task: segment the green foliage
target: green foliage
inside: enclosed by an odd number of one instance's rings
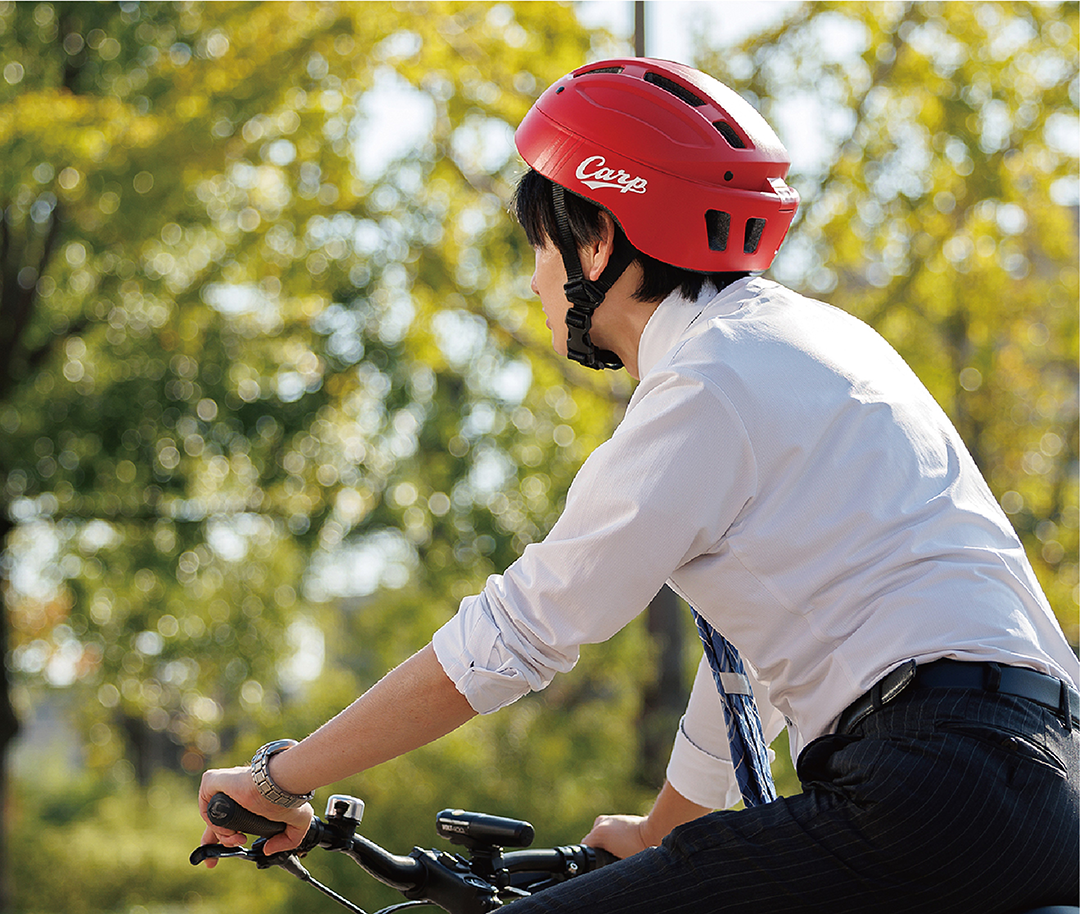
[[[299,630],[318,628],[333,603],[410,586],[410,606],[397,601],[401,633],[425,631],[549,526],[576,466],[611,426],[611,388],[568,388],[526,306],[527,247],[505,215],[517,166],[508,135],[539,89],[588,53],[569,9],[554,5],[411,4],[60,4],[6,4],[0,11],[5,68],[0,90],[0,142],[4,151],[4,291],[0,343],[10,355],[0,376],[0,477],[3,513],[13,519],[5,595],[12,623],[14,668],[23,683],[79,686],[98,699],[88,707],[90,723],[142,727],[171,741],[184,768],[196,772],[241,730],[261,734],[298,684],[282,674]],[[416,144],[387,160],[366,106],[376,86],[414,113]]]
[[[812,3],[801,6],[771,33],[753,37],[738,53],[704,54],[704,66],[757,102],[769,119],[792,127],[788,143],[804,166],[790,179],[804,197],[798,224],[775,266],[778,275],[869,321],[897,347],[948,412],[1020,535],[1046,593],[1073,645],[1078,643],[1077,386],[1078,382],[1077,121],[1080,98],[1077,77],[1078,6],[1074,3],[1009,3]]]
[[[624,390],[555,359],[526,283],[532,254],[505,212],[519,166],[509,134],[541,88],[588,56],[588,40],[566,5],[422,3],[0,4],[0,148],[5,162],[0,190],[0,534],[16,704],[27,711],[61,688],[74,697],[87,763],[102,777],[151,779],[160,764],[192,773],[241,760],[271,732],[304,735],[423,643],[458,603],[550,527],[580,460],[608,433]],[[445,763],[434,751],[411,762],[426,785],[412,809],[426,828],[460,773],[478,801],[498,796],[519,815],[539,806],[509,774],[484,780],[516,733],[558,733],[560,715],[541,725],[539,701],[450,743]],[[130,879],[106,868],[114,888],[82,894],[86,908],[103,911],[170,894],[149,858],[135,860]],[[631,725],[584,728],[577,720],[567,727],[590,751],[551,750],[551,761],[607,773],[600,733],[633,745]],[[103,799],[78,820],[78,854],[98,862],[102,821],[124,830]],[[382,808],[400,810],[417,781],[388,770]],[[377,109],[395,105],[408,142],[396,145]],[[42,865],[61,838],[43,823]],[[620,682],[620,708],[633,701],[632,682]],[[197,824],[192,801],[174,819]],[[124,848],[153,854],[125,831]],[[565,779],[553,766],[546,785]]]
[[[12,814],[11,838],[18,876],[13,909],[26,914],[62,911],[80,914],[144,910],[149,914],[183,911],[199,914],[242,908],[255,896],[266,900],[266,910],[284,910],[291,886],[249,867],[222,865],[212,872],[189,865],[188,856],[197,845],[201,834],[200,823],[189,816],[196,799],[191,783],[159,775],[149,789],[92,776],[72,780],[69,772],[52,772],[21,789]]]
[[[74,787],[45,771],[23,776],[12,806],[19,911],[235,910],[257,893],[266,911],[321,910],[319,898],[282,875],[226,866],[196,872],[185,860],[199,836],[192,777],[170,780],[160,765],[195,774],[208,764],[240,762],[269,735],[306,734],[419,647],[468,595],[551,527],[579,462],[608,434],[628,387],[556,359],[527,285],[531,252],[506,213],[518,167],[509,134],[543,86],[594,54],[569,5],[550,3],[0,3],[0,583],[16,702],[25,712],[60,690],[71,700],[88,772]],[[1076,221],[1058,192],[1076,177],[1076,4],[806,4],[774,32],[701,60],[783,124],[784,106],[814,106],[807,140],[826,153],[791,177],[805,201],[776,273],[870,320],[898,346],[951,414],[1017,527],[1070,637],[1077,640]],[[394,849],[434,843],[433,814],[446,805],[530,818],[542,843],[578,841],[600,810],[644,811],[654,791],[636,783],[635,727],[656,650],[638,622],[607,644],[585,649],[575,674],[418,752],[337,786],[368,800],[367,833]],[[373,905],[395,899],[339,858],[323,865]],[[782,739],[776,746],[781,793],[798,790]],[[391,106],[398,130],[388,130],[379,106]]]

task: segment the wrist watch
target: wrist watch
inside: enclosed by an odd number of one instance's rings
[[[253,757],[250,764],[253,781],[260,794],[266,799],[275,804],[287,808],[298,808],[311,800],[314,796],[313,792],[303,795],[289,793],[283,790],[271,779],[268,769],[269,759],[274,755],[297,744],[297,740],[287,739],[280,739],[268,743],[259,748]]]

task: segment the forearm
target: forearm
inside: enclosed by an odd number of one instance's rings
[[[681,795],[666,779],[664,784],[642,826],[642,836],[648,846],[658,845],[671,830],[680,825],[712,812],[711,808],[699,805]]]
[[[272,758],[270,772],[274,781],[285,791],[302,794],[333,783],[424,745],[450,732],[473,717],[476,713],[446,675],[429,645],[393,670],[351,705],[298,744]]]
[[[426,744],[458,727],[476,714],[443,671],[430,644],[386,676],[349,707],[298,744],[271,756],[268,767],[272,781],[285,792],[303,795]],[[206,809],[213,794],[222,791],[251,811],[286,824],[286,832],[268,840],[264,850],[271,854],[297,846],[306,832],[313,813],[310,803],[294,809],[274,805],[258,791],[248,766],[204,772],[199,791],[200,810],[208,825],[203,836],[203,844],[219,842],[233,847],[244,842],[243,834],[210,823]]]

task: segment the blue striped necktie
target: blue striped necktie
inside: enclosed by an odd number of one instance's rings
[[[738,651],[696,611],[692,610],[720,697],[726,724],[736,778],[745,806],[749,807],[767,803],[777,798],[773,782],[759,713]]]

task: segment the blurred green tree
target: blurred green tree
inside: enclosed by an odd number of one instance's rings
[[[504,212],[518,165],[509,136],[539,89],[596,52],[566,5],[546,3],[119,4],[0,3],[0,610],[9,662],[0,694],[0,747],[6,750],[16,722],[10,695],[25,712],[43,687],[78,693],[90,765],[122,780],[130,766],[145,781],[162,764],[197,771],[210,760],[236,760],[272,732],[302,733],[422,643],[466,595],[551,525],[578,462],[608,433],[625,388],[553,358],[543,323],[528,314],[529,251]],[[951,413],[1015,523],[1071,638],[1076,642],[1076,228],[1066,191],[1076,192],[1076,4],[843,4],[798,6],[783,25],[735,50],[701,51],[699,62],[793,131],[803,214],[774,272],[870,320],[898,346]],[[577,841],[598,808],[635,809],[647,796],[634,788],[633,728],[654,647],[639,625],[611,643],[585,651],[575,676],[350,785],[370,801],[372,835],[394,846],[430,839],[430,812],[447,802],[536,818],[543,841]],[[88,845],[105,838],[88,813],[82,821]]]
[[[1077,159],[1079,150],[1078,9],[1076,3],[803,3],[768,33],[755,36],[734,52],[700,52],[703,67],[735,87],[780,126],[799,170],[790,177],[804,198],[798,222],[773,268],[778,278],[823,297],[873,324],[899,349],[953,419],[1015,527],[1071,643],[1078,644],[1077,371],[1078,345]]]
[[[236,742],[244,753],[284,718],[299,729],[419,647],[462,597],[549,527],[581,458],[609,432],[622,390],[553,358],[542,321],[528,316],[531,252],[505,213],[518,167],[511,131],[540,89],[589,55],[589,40],[566,5],[472,3],[160,4],[0,3],[0,468],[3,648],[11,654],[0,695],[0,754],[16,730],[11,697],[27,711],[42,687],[78,691],[90,765],[147,781],[160,765],[196,772]],[[346,671],[326,677],[306,717],[287,703],[322,665]],[[586,661],[578,692],[594,687]],[[340,619],[330,612],[343,600],[352,610]]]

